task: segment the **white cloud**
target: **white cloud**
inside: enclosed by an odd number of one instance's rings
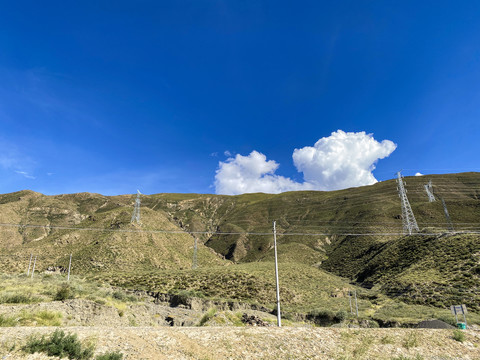
[[[220,162],[215,178],[215,186],[217,194],[228,194],[232,195],[236,194],[257,192],[274,193],[278,193],[293,190],[309,189],[309,186],[297,183],[288,178],[274,174],[280,165],[272,160],[266,160],[266,156],[256,151],[252,151],[248,156],[243,156],[238,154],[233,158],[229,158],[224,162]]]
[[[14,172],[23,176],[28,179],[36,179],[36,177],[31,175],[24,171],[16,171]]]
[[[423,174],[419,172],[418,172],[414,175],[417,176],[423,176]]]
[[[227,151],[224,151],[224,155],[228,157],[231,157],[232,155],[232,154],[229,150],[225,150]]]
[[[28,156],[24,155],[17,147],[16,145],[0,137],[0,169],[5,170],[4,176],[8,176],[13,173],[19,174],[29,179],[34,179],[36,178],[28,173],[32,172],[35,166],[35,162]]]
[[[254,192],[277,193],[296,190],[334,190],[358,186],[373,184],[377,182],[372,173],[378,160],[387,157],[396,149],[396,145],[392,141],[386,140],[379,142],[374,139],[372,135],[361,132],[356,133],[339,130],[317,141],[313,147],[309,146],[294,150],[292,157],[297,170],[304,174],[304,182],[300,183],[274,173],[280,165],[273,160],[267,160],[265,155],[254,150],[247,156],[238,155],[220,163],[215,178],[216,194],[237,194]]]
[[[314,185],[315,189],[322,190],[334,190],[357,186],[369,185],[377,182],[372,173],[378,160],[389,156],[396,148],[396,144],[389,140],[377,141],[373,138],[372,134],[348,132],[340,130],[317,141],[313,147],[306,147],[294,150],[293,157],[294,164],[299,172],[303,172],[305,181]]]

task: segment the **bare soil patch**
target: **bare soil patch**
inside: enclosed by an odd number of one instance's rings
[[[121,351],[126,359],[290,359],[437,359],[480,359],[480,333],[476,331],[466,331],[466,341],[458,342],[453,339],[451,330],[411,329],[346,329],[285,327],[281,328],[271,327],[108,327],[64,327],[65,332],[76,333],[81,340],[93,340],[96,344],[96,352]],[[17,327],[0,329],[0,355],[2,359],[48,359],[42,354],[28,355],[18,350],[31,334],[50,334],[54,329],[50,327]]]

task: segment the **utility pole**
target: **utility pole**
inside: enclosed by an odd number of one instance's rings
[[[31,265],[32,261],[33,254],[31,254],[28,268],[27,272],[27,276],[29,276],[30,270]]]
[[[141,194],[139,190],[137,190],[137,196],[135,201],[134,210],[132,215],[131,222],[132,223],[137,222],[135,223],[140,224],[140,209],[141,201],[140,196]]]
[[[277,323],[278,327],[281,327],[281,322],[280,301],[279,285],[278,268],[278,262],[277,251],[276,230],[276,221],[273,221],[273,225],[274,245],[275,269],[276,285],[276,289],[277,309]]]
[[[37,256],[35,256],[33,266],[31,277],[33,280],[34,274],[36,263]]]
[[[424,185],[424,187],[427,193],[428,199],[429,197],[429,202],[435,202],[436,200],[435,196],[433,194],[433,189],[432,182],[430,179],[429,183]]]
[[[70,254],[70,258],[69,263],[68,272],[67,281],[69,281],[70,277],[71,266],[72,254]]]
[[[397,189],[399,193],[399,196],[401,200],[402,210],[402,214],[403,228],[404,234],[412,235],[412,233],[420,231],[415,218],[409,202],[407,197],[407,193],[401,172],[399,171],[397,174]]]
[[[453,231],[454,231],[453,223],[451,220],[446,204],[443,198],[441,198],[442,205],[444,210],[444,213],[446,218],[448,230]]]
[[[353,316],[352,298],[351,297],[352,294],[350,293],[352,293],[349,289],[348,293],[349,301],[350,308],[350,312]]]
[[[197,238],[195,238],[194,241],[194,249],[193,256],[192,269],[197,269],[198,266],[197,261]]]
[[[354,290],[355,301],[356,313],[357,319],[359,315],[358,314],[358,303],[357,299],[356,290]]]

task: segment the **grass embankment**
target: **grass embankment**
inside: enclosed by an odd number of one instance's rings
[[[392,297],[414,304],[430,305],[440,308],[449,307],[454,304],[466,304],[470,310],[480,311],[480,265],[479,261],[480,247],[480,236],[464,234],[442,234],[434,236],[410,236],[392,240],[384,243],[350,242],[350,252],[341,252],[341,247],[332,253],[330,257],[322,266],[338,273],[344,273],[359,282],[373,285],[382,292]],[[345,264],[345,268],[341,268],[341,264]]]
[[[120,314],[131,304],[141,301],[138,297],[127,293],[121,289],[117,289],[106,283],[89,281],[75,276],[67,284],[65,276],[39,274],[32,278],[23,274],[18,275],[10,274],[1,274],[0,279],[0,305],[14,306],[19,305],[41,303],[45,304],[54,301],[61,301],[71,299],[86,299],[99,304],[116,308]],[[62,326],[62,314],[58,312],[42,309],[43,310],[22,310],[14,315],[0,314],[0,326]]]
[[[356,316],[351,315],[350,300],[347,292],[356,290],[360,320],[374,320],[383,325],[392,326],[412,325],[426,319],[436,318],[452,323],[453,319],[448,306],[443,308],[410,304],[391,298],[377,290],[370,290],[353,286],[343,279],[310,266],[293,263],[279,263],[281,305],[284,317],[295,321],[310,320],[319,324],[328,325],[339,321],[357,322]],[[173,271],[164,271],[136,273],[115,273],[94,275],[94,279],[111,281],[114,285],[163,293],[176,294],[220,301],[232,301],[261,306],[273,312],[276,301],[274,269],[273,263],[259,262],[253,263],[239,264],[227,267],[215,267],[204,269]],[[469,313],[470,323],[480,323],[480,316],[473,312]],[[354,298],[352,295],[352,307],[355,312]]]

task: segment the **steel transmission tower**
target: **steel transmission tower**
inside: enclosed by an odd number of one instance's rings
[[[134,210],[132,215],[131,222],[132,223],[137,222],[135,223],[140,224],[140,209],[141,201],[140,196],[141,194],[139,190],[137,190],[137,196],[135,201]]]
[[[195,238],[194,241],[194,247],[193,258],[192,269],[197,269],[198,266],[197,261],[197,238]]]
[[[450,217],[449,213],[447,209],[446,204],[443,198],[441,198],[441,201],[443,206],[444,212],[447,222],[448,230],[453,231],[454,229],[453,224]]]
[[[400,171],[397,174],[397,187],[401,201],[402,209],[402,215],[403,227],[404,233],[410,235],[415,232],[418,232],[419,230],[417,223],[410,205],[409,201],[407,197],[407,193],[404,182]]]
[[[433,194],[433,187],[432,182],[430,179],[429,183],[424,185],[424,187],[427,193],[429,200],[429,202],[435,202],[436,200],[435,196]]]

